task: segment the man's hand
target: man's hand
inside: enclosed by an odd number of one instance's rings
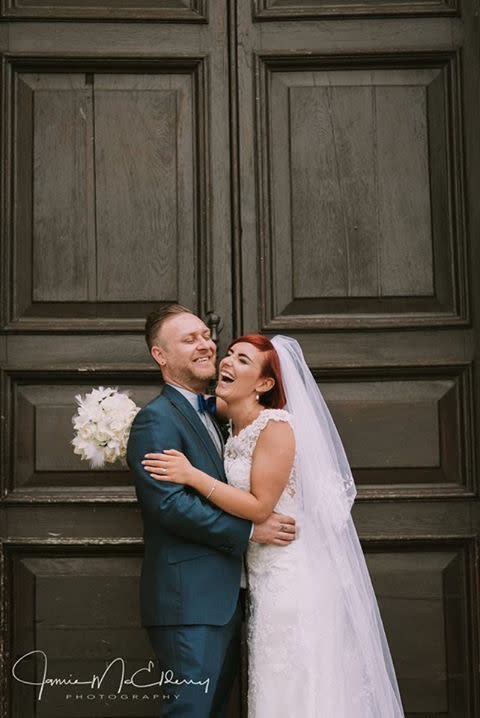
[[[260,524],[255,524],[251,540],[263,544],[272,544],[280,546],[284,546],[288,545],[295,539],[296,533],[296,526],[293,518],[277,513],[272,513],[267,520]]]

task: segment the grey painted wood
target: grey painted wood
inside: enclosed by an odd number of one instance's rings
[[[291,165],[292,220],[291,235],[294,270],[294,297],[318,296],[318,286],[323,296],[344,296],[348,291],[348,241],[343,213],[343,195],[334,127],[331,115],[331,101],[328,89],[304,88],[295,88],[290,91]]]
[[[16,211],[14,224],[7,231],[6,249],[16,258],[22,281],[14,285],[12,310],[6,305],[6,323],[12,328],[43,330],[78,328],[140,330],[147,312],[159,301],[179,301],[205,314],[213,310],[216,298],[228,309],[230,293],[229,243],[215,244],[217,237],[224,237],[229,216],[228,163],[228,131],[226,105],[226,63],[212,53],[210,65],[222,81],[210,84],[207,62],[196,56],[164,60],[147,66],[138,58],[104,60],[102,72],[97,58],[97,73],[86,72],[92,59],[82,57],[67,61],[45,57],[42,76],[55,83],[67,64],[75,81],[96,87],[90,91],[92,111],[86,118],[88,140],[85,160],[86,176],[84,193],[78,192],[77,207],[83,206],[79,232],[85,224],[88,236],[85,244],[87,272],[81,264],[75,271],[85,282],[85,296],[63,296],[61,310],[49,296],[34,295],[31,262],[34,223],[30,216],[36,167],[25,148],[34,143],[29,108],[35,99],[23,90],[22,73],[13,61],[8,60],[4,100],[20,119],[8,140],[21,148],[11,170],[19,184],[12,208]],[[136,93],[151,104],[141,110],[151,123],[147,142],[147,120],[137,129],[127,115],[116,111],[114,97],[126,109],[128,92],[133,99],[131,106],[142,105]],[[54,192],[39,195],[37,214],[55,217]],[[133,272],[129,254],[119,248],[123,241],[132,242],[136,236],[139,249],[135,254],[138,273]],[[206,156],[209,151],[222,167],[215,177],[215,201],[211,200],[211,165]],[[127,170],[122,175],[120,162],[113,182],[112,170],[118,154]],[[56,241],[63,245],[61,226],[52,226]],[[13,281],[8,260],[3,266],[6,282]],[[162,94],[170,96],[170,110],[163,106],[159,99]],[[231,324],[229,311],[223,321],[225,328]],[[163,130],[160,121],[161,111],[165,113]],[[116,283],[114,296],[108,282]],[[69,147],[69,157],[75,156],[74,147]],[[71,281],[66,284],[71,295],[73,290]],[[138,218],[132,226],[132,212]],[[205,53],[211,52],[205,40]],[[141,285],[136,281],[143,272]],[[209,141],[213,132],[217,141]],[[52,188],[58,177],[52,176]]]
[[[375,88],[351,86],[326,87],[334,138],[340,196],[340,205],[342,209],[348,271],[347,296],[375,296],[378,292],[378,254],[381,243],[377,224],[378,180],[375,164],[374,141],[372,137]]]
[[[451,382],[434,381],[412,382],[399,380],[395,381],[338,384],[321,386],[324,396],[330,407],[337,425],[342,436],[350,463],[355,468],[365,467],[369,468],[383,467],[387,476],[389,468],[436,466],[440,460],[440,451],[438,427],[438,403],[451,386]],[[384,427],[385,437],[380,447],[376,440],[379,425]]]
[[[245,3],[208,3],[208,18],[180,18],[180,2],[151,6],[158,22],[140,22],[149,3],[138,0],[120,8],[107,1],[83,8],[83,19],[107,17],[118,22],[78,21],[80,2],[69,3],[70,21],[53,22],[67,15],[65,2],[24,2],[14,21],[0,23],[0,50],[5,53],[3,91],[2,249],[6,329],[0,336],[2,525],[3,610],[12,630],[11,656],[44,642],[60,670],[70,659],[86,670],[127,647],[130,662],[150,655],[136,623],[135,589],[141,546],[141,521],[128,475],[117,468],[91,473],[69,451],[71,394],[103,383],[130,387],[141,404],[160,389],[159,375],[145,348],[140,328],[149,303],[175,291],[202,314],[211,309],[222,315],[221,351],[234,331],[281,330],[298,338],[331,407],[355,469],[359,495],[353,513],[369,562],[409,715],[477,718],[480,706],[477,684],[478,650],[472,639],[479,623],[476,581],[480,519],[477,466],[479,386],[478,367],[480,297],[473,281],[478,261],[480,143],[478,132],[480,25],[471,0],[458,7],[441,2],[381,3],[385,17],[374,17],[381,5],[336,3],[337,17],[318,21],[333,10],[333,3],[269,2]],[[73,239],[66,264],[78,253],[87,256],[85,272],[71,283],[47,271],[64,247],[49,243],[35,215],[40,207],[50,223],[57,189]],[[80,128],[61,119],[74,111],[86,96],[85,161],[59,167],[40,188],[31,152],[75,154]],[[0,674],[0,715],[40,715],[37,703],[9,685],[6,672]],[[89,191],[73,223],[64,196],[82,174]],[[45,121],[41,145],[31,140],[44,117],[63,138],[59,146],[49,142]],[[41,78],[49,101],[37,104],[27,78]],[[81,709],[60,702],[52,712],[67,717]],[[161,22],[166,5],[176,5],[177,22]],[[327,238],[322,232],[325,217],[339,217]],[[32,265],[32,236],[43,240]],[[73,291],[88,300],[55,301]],[[131,703],[123,712],[138,718],[138,707]],[[42,293],[32,301],[33,277]]]
[[[360,57],[351,71],[352,57],[268,55],[256,58],[256,137],[253,149],[257,170],[259,243],[266,260],[258,277],[264,327],[274,331],[301,327],[307,321],[311,327],[330,327],[389,326],[391,316],[407,325],[465,323],[469,313],[464,273],[462,178],[454,171],[457,159],[449,150],[448,124],[459,142],[462,134],[457,103],[459,56],[401,56],[401,68],[390,54],[383,60]],[[349,123],[349,105],[358,112],[358,94],[367,99],[363,122]],[[296,115],[292,98],[305,95],[320,98],[318,105],[303,102]],[[393,148],[395,135],[408,137],[411,150]],[[441,215],[431,219],[432,208],[442,205]],[[394,114],[390,109],[402,96],[403,101]],[[433,146],[439,157],[429,165]],[[433,203],[432,192],[439,189],[439,195]],[[456,223],[445,221],[445,216],[455,217]],[[441,164],[448,172],[439,174]]]
[[[452,291],[451,278],[445,268],[452,263],[452,249],[449,228],[455,225],[455,219],[449,199],[449,175],[448,158],[442,150],[448,131],[448,118],[444,113],[445,95],[445,78],[444,73],[438,73],[427,86],[427,93],[426,100],[430,109],[428,113],[428,142],[430,173],[430,184],[431,216],[433,243],[432,251],[437,258],[440,270],[435,278],[435,290],[440,298],[444,301]]]
[[[69,502],[65,500],[59,504],[44,502],[33,509],[29,503],[8,505],[5,543],[10,544],[47,546],[52,545],[79,546],[114,545],[118,543],[141,544],[142,536],[140,512],[137,505],[133,502],[127,505],[119,501],[89,502]],[[414,546],[416,541],[442,542],[446,536],[475,546],[475,536],[480,518],[480,509],[477,502],[465,499],[433,499],[425,495],[421,501],[400,501],[383,497],[359,501],[355,505],[353,513],[355,523],[365,545],[384,544]],[[119,522],[119,510],[122,518]]]
[[[466,243],[475,241],[464,225],[463,175],[472,162],[462,150],[464,132],[470,153],[479,158],[478,105],[469,100],[480,87],[478,72],[471,69],[478,55],[480,28],[469,2],[469,31],[464,35],[455,17],[448,21],[450,38],[442,19],[420,20],[415,29],[405,20],[319,22],[328,11],[328,3],[265,2],[255,3],[255,22],[243,6],[238,6],[238,89],[240,222],[244,289],[241,328],[293,334],[300,342],[333,413],[353,466],[359,494],[353,516],[363,541],[390,643],[408,716],[480,716],[480,698],[476,682],[478,651],[469,641],[479,623],[475,565],[480,525],[476,448],[478,444],[477,327],[479,300],[465,273]],[[470,193],[466,210],[479,232],[478,204]],[[475,317],[471,326],[467,294],[474,292]],[[359,12],[379,10],[363,3]],[[462,95],[468,73],[468,95]],[[479,267],[477,247],[473,272]],[[467,126],[459,117],[466,110]],[[391,11],[401,14],[400,3]]]
[[[178,299],[178,263],[184,259],[178,256],[179,235],[177,202],[188,215],[192,216],[192,197],[178,196],[178,169],[176,119],[176,91],[152,84],[143,88],[140,77],[138,90],[134,77],[128,84],[108,76],[101,79],[95,87],[95,129],[96,205],[99,301],[173,301]],[[190,155],[188,166],[181,168],[180,172],[191,173],[192,159]]]
[[[413,3],[409,0],[401,0],[397,2],[366,0],[360,3],[354,3],[349,0],[336,0],[332,2],[325,0],[305,0],[301,2],[292,2],[292,0],[254,0],[254,17],[258,20],[272,20],[279,19],[295,21],[305,18],[315,19],[322,17],[362,16],[391,15],[397,16],[408,15],[455,15],[458,11],[458,6],[456,0],[452,2],[448,0],[425,0],[425,2]]]
[[[474,330],[447,329],[439,332],[433,329],[420,331],[399,333],[393,330],[375,333],[362,331],[348,333],[328,332],[317,333],[302,331],[297,328],[294,333],[300,340],[310,366],[320,368],[343,368],[352,369],[388,367],[453,365],[469,363],[474,352],[476,337]],[[148,370],[159,376],[152,359],[147,354],[142,336],[138,334],[116,335],[102,334],[101,330],[95,335],[79,333],[49,337],[48,344],[33,334],[9,335],[4,368],[13,371],[71,370],[79,374],[88,373],[95,382],[95,374],[105,370],[112,372],[135,369]],[[39,362],[39,346],[42,350]]]
[[[89,275],[88,271],[89,235],[88,216],[85,211],[87,194],[91,191],[92,177],[87,174],[87,157],[90,141],[89,132],[91,121],[91,94],[85,85],[84,78],[75,75],[59,76],[38,76],[26,75],[21,80],[28,84],[33,95],[33,137],[18,138],[20,142],[33,141],[32,153],[33,199],[33,259],[33,301],[63,302],[68,301],[86,301],[89,297]],[[22,113],[26,110],[19,106],[18,111]]]
[[[230,147],[227,24],[226,5],[215,3],[206,17],[207,2],[167,3],[132,2],[135,12],[106,1],[101,7],[70,3],[71,19],[88,9],[91,17],[127,18],[115,24],[42,22],[47,5],[36,4],[36,23],[14,22],[0,26],[0,47],[3,55],[2,186],[2,290],[8,299],[2,313],[6,330],[0,335],[1,471],[0,609],[14,635],[11,658],[42,643],[52,655],[52,670],[96,671],[121,651],[132,669],[147,665],[152,655],[139,621],[138,591],[142,527],[131,477],[121,466],[95,473],[74,456],[69,445],[75,394],[101,384],[132,388],[134,399],[141,405],[161,391],[160,375],[147,351],[142,334],[145,315],[153,304],[177,298],[202,315],[215,309],[222,317],[224,347],[232,332],[232,275],[230,263]],[[3,667],[0,676],[0,715],[40,715],[119,714],[118,705],[95,707],[70,703],[60,696],[46,706],[35,701],[31,690],[14,683]],[[158,714],[158,701],[148,709],[135,703],[122,704],[121,713],[134,716]],[[63,16],[66,4],[51,3],[50,18]],[[230,715],[237,717],[240,696],[237,691]],[[160,23],[129,23],[154,16]],[[195,17],[182,12],[180,5],[195,9]],[[19,375],[22,362],[34,372]],[[17,550],[23,539],[32,550]],[[67,247],[67,262],[60,254]]]
[[[207,97],[195,88],[202,71],[196,60],[190,66],[191,74],[185,74],[185,65],[170,74],[130,73],[86,75],[78,64],[69,75],[44,72],[37,75],[20,74],[18,80],[20,102],[14,107],[20,119],[16,140],[22,150],[14,171],[18,178],[18,212],[12,241],[22,279],[15,291],[17,312],[13,321],[30,321],[33,326],[43,326],[36,317],[50,317],[60,326],[69,315],[74,321],[84,317],[94,323],[103,315],[121,318],[137,317],[139,327],[150,305],[160,301],[180,301],[195,308],[198,299],[195,257],[201,262],[200,272],[206,274],[205,261],[213,261],[202,254],[206,234],[198,215],[206,216],[196,197],[205,194],[205,177],[196,172],[204,144],[194,129],[205,122]],[[31,255],[36,269],[32,275]]]
[[[93,489],[99,497],[105,488],[130,485],[127,468],[120,461],[113,465],[106,465],[102,472],[93,472],[85,461],[73,453],[71,442],[73,437],[72,418],[72,408],[76,405],[75,398],[78,394],[84,395],[91,389],[91,381],[88,377],[83,383],[63,381],[58,379],[52,383],[43,379],[13,387],[16,404],[15,412],[17,416],[14,444],[18,449],[18,454],[14,455],[11,470],[13,496],[17,487],[28,490],[33,498],[43,495],[49,488],[65,489],[81,498],[83,488]],[[137,406],[143,406],[160,393],[161,385],[146,379],[132,384],[109,382],[123,391],[127,391]]]
[[[425,67],[381,69],[377,62],[372,70],[344,70],[342,64],[331,70],[320,69],[329,62],[327,57],[297,61],[292,56],[289,70],[274,59],[259,60],[258,74],[259,111],[257,157],[263,168],[258,177],[264,188],[259,198],[260,236],[266,259],[260,290],[266,299],[267,326],[288,329],[288,319],[296,323],[295,315],[311,315],[317,325],[349,326],[345,314],[357,315],[355,322],[388,324],[387,315],[396,315],[407,323],[452,321],[445,313],[461,311],[452,287],[462,268],[453,261],[450,249],[455,242],[461,252],[461,237],[444,215],[462,211],[453,193],[448,191],[448,174],[438,174],[439,165],[453,170],[445,127],[448,120],[445,109],[452,114],[456,109],[444,71]],[[432,221],[432,208],[442,206],[441,214]],[[433,145],[439,156],[429,164]],[[436,103],[427,102],[427,94],[436,97]],[[432,191],[439,189],[433,205]],[[312,71],[302,69],[310,61]],[[331,301],[336,298],[362,301]]]
[[[378,172],[377,180],[380,245],[380,294],[388,296],[428,295],[433,294],[433,258],[430,219],[430,189],[428,159],[428,140],[426,132],[427,111],[425,89],[413,87],[393,88],[380,88],[375,89],[375,122],[376,130],[375,147]]]
[[[452,703],[452,692],[464,694],[468,683],[468,664],[466,660],[466,613],[464,604],[457,598],[458,586],[464,586],[466,570],[464,551],[461,547],[447,545],[430,550],[426,547],[419,547],[414,551],[399,550],[367,552],[366,556],[385,626],[389,636],[391,649],[396,657],[396,668],[404,689],[404,705],[407,715],[424,714],[437,714],[455,715]],[[455,648],[447,643],[451,636],[455,637]]]
[[[9,288],[6,294],[6,304],[11,313],[22,314],[27,310],[31,303],[33,279],[32,254],[33,200],[32,192],[33,180],[33,141],[34,134],[33,119],[34,115],[32,90],[29,86],[20,80],[17,84],[17,98],[18,106],[24,110],[18,114],[17,125],[17,133],[24,140],[18,143],[17,164],[18,171],[16,179],[8,195],[11,204],[13,195],[16,199],[15,207],[11,209],[12,222],[15,227],[12,240],[16,245],[15,260],[13,258],[13,253],[8,245],[8,238],[4,236],[6,261],[3,266],[4,271],[14,264],[17,281],[12,288],[12,279],[5,275],[4,286]],[[7,313],[4,317],[6,324],[9,318]]]
[[[93,18],[97,19],[146,20],[189,22],[204,22],[207,18],[207,0],[126,0],[104,0],[100,3],[93,0],[27,0],[3,0],[0,16],[5,18],[74,19]]]

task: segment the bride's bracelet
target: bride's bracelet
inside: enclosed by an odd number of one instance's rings
[[[205,498],[208,500],[210,498],[214,491],[216,487],[217,483],[217,479],[214,479],[213,482],[212,486],[209,492],[206,496]]]

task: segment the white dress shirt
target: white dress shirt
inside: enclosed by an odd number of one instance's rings
[[[189,402],[194,410],[196,411],[200,419],[205,426],[215,446],[220,457],[223,458],[223,441],[219,431],[208,412],[200,412],[198,405],[198,395],[195,393],[182,387],[171,384],[170,385],[182,394]]]

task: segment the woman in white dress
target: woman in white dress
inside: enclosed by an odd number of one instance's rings
[[[282,547],[251,542],[247,551],[247,570],[249,593],[248,638],[249,665],[248,718],[272,718],[279,715],[307,718],[403,718],[403,711],[391,658],[366,564],[350,514],[355,494],[353,479],[338,433],[297,342],[289,337],[276,336],[272,341],[261,335],[250,335],[234,340],[220,366],[216,395],[230,421],[230,434],[225,447],[225,466],[228,484],[216,480],[193,467],[182,453],[172,450],[160,455],[149,455],[145,467],[154,478],[189,485],[214,504],[231,514],[260,523],[274,510],[296,518],[298,533],[296,540]]]

